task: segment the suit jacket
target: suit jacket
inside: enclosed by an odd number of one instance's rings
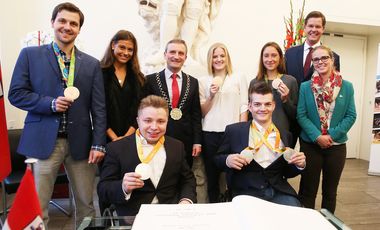
[[[354,123],[356,119],[356,112],[354,100],[354,90],[352,85],[353,84],[345,80],[343,80],[341,88],[335,101],[335,107],[332,115],[328,132],[331,137],[335,142],[342,143],[347,142],[347,133]],[[321,128],[320,119],[315,100],[311,87],[311,81],[308,81],[301,84],[298,107],[297,108],[297,120],[302,129],[301,131],[300,138],[306,142],[310,143],[315,142],[318,136],[321,135]]]
[[[43,159],[47,159],[53,151],[57,137],[60,120],[60,113],[54,113],[51,107],[53,99],[63,95],[63,89],[61,81],[62,75],[55,55],[51,44],[38,47],[29,47],[22,50],[15,66],[12,78],[8,97],[11,104],[19,108],[28,112],[25,120],[24,129],[20,141],[18,152],[29,157]],[[104,89],[102,74],[99,63],[96,59],[76,49],[76,56],[74,86],[79,89],[80,95],[71,106],[68,111],[67,127],[70,152],[74,160],[80,160],[88,158],[91,145],[105,145],[106,115]]]
[[[241,170],[232,169],[226,166],[226,159],[229,154],[239,153],[248,146],[249,140],[249,132],[251,121],[243,122],[237,123],[227,126],[215,160],[216,163],[219,168],[223,168],[227,173],[227,184],[232,193],[233,196],[244,194],[260,197],[260,191],[270,185],[274,189],[293,196],[297,196],[297,194],[287,181],[287,179],[297,175],[301,172],[295,165],[287,163],[283,157],[280,157],[265,169],[254,160],[253,159],[249,165],[243,167]],[[291,134],[287,131],[280,129],[281,139],[285,146],[289,146],[291,139]]]
[[[296,46],[295,46],[288,49],[285,53],[285,58],[286,68],[287,74],[288,74],[296,78],[299,86],[302,82],[310,80],[312,75],[314,71],[314,68],[312,64],[311,67],[308,72],[306,76],[304,76],[303,58],[304,52],[304,44]],[[334,59],[334,64],[337,71],[340,71],[340,60],[339,55],[334,52],[333,51]]]
[[[131,135],[118,141],[107,144],[107,153],[105,157],[101,172],[100,179],[98,186],[98,194],[100,199],[106,201],[115,205],[117,214],[121,216],[134,215],[138,213],[141,204],[150,204],[156,195],[160,204],[177,204],[181,198],[187,198],[196,203],[196,190],[195,177],[186,162],[184,148],[182,143],[176,139],[165,136],[164,146],[166,153],[166,163],[160,180],[156,189],[150,179],[144,181],[144,186],[139,189],[135,189],[131,194],[130,199],[126,202],[122,187],[122,180],[126,172],[134,172],[137,165],[141,162],[138,156],[137,152],[135,135]]]
[[[176,138],[184,143],[186,152],[191,155],[192,145],[195,144],[201,144],[201,130],[202,132],[201,123],[201,112],[199,94],[198,80],[182,72],[182,76],[183,76],[181,92],[179,103],[181,102],[185,94],[185,90],[187,85],[187,78],[190,77],[190,87],[189,94],[182,108],[182,118],[178,120],[173,120],[169,115],[169,118],[166,133],[169,136]],[[156,80],[156,73],[147,76],[145,86],[145,96],[149,95],[154,94],[154,95],[163,96],[160,91],[159,87]],[[169,95],[165,78],[165,72],[164,70],[159,73],[159,77],[161,81],[163,90],[167,96]]]

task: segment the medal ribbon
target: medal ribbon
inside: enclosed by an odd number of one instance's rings
[[[152,150],[148,155],[148,156],[144,158],[143,150],[141,141],[140,132],[138,128],[136,131],[136,143],[138,155],[139,158],[142,163],[149,163],[153,158],[164,143],[165,139],[164,135],[160,138]]]
[[[63,60],[63,59],[60,53],[60,50],[57,44],[54,41],[53,45],[53,49],[58,61],[59,66],[64,80],[66,82],[66,86],[69,87],[74,85],[74,81],[75,63],[75,47],[72,48],[72,50],[70,60],[70,67],[68,71]]]
[[[265,132],[263,136],[256,126],[254,122],[252,120],[251,126],[250,139],[252,139],[254,143],[254,147],[249,147],[250,149],[254,149],[256,153],[257,152],[258,152],[262,145],[263,145],[267,146],[270,150],[276,152],[281,153],[286,149],[281,149],[279,148],[280,144],[280,133],[273,123],[271,124]],[[267,139],[270,133],[274,132],[273,131],[277,134],[276,135],[275,145],[273,146],[269,143]]]

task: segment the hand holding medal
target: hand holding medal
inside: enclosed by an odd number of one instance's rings
[[[141,188],[144,186],[144,182],[143,182],[138,174],[134,172],[128,172],[130,173],[125,173],[122,182],[122,187],[125,192],[129,194],[130,193],[135,189]]]
[[[240,152],[240,155],[245,158],[248,163],[250,163],[253,159],[254,149],[250,148],[252,147],[248,147],[246,148]]]

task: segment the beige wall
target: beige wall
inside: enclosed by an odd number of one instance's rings
[[[249,80],[255,76],[261,46],[268,41],[274,41],[282,45],[284,36],[284,16],[288,17],[290,9],[289,1],[268,0],[264,1],[240,0],[224,0],[220,14],[214,24],[214,29],[209,43],[220,41],[226,43],[231,52],[234,69],[245,74]],[[101,58],[107,43],[112,35],[119,29],[126,29],[132,31],[139,40],[140,55],[151,45],[150,37],[145,31],[142,20],[137,13],[137,0],[121,0],[95,1],[77,0],[72,2],[78,5],[85,14],[85,22],[79,38],[81,49],[97,58]],[[28,32],[39,30],[50,30],[50,22],[51,12],[55,5],[61,2],[54,0],[12,1],[0,0],[0,58],[2,65],[4,90],[7,95],[12,71],[21,48],[20,41]],[[377,1],[365,0],[361,1],[349,0],[326,1],[322,0],[307,0],[305,11],[318,10],[323,11],[329,21],[380,26],[380,17],[378,13],[380,5]],[[364,97],[361,149],[361,158],[369,159],[369,148],[371,129],[369,122],[372,118],[373,98],[366,90]],[[372,90],[376,71],[377,47],[380,40],[380,36],[368,36],[366,87]],[[6,99],[6,111],[9,128],[22,128],[25,113],[9,105]],[[301,0],[293,0],[295,13],[297,12],[302,2]]]

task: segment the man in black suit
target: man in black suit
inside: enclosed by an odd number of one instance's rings
[[[324,33],[326,22],[326,18],[321,12],[317,11],[312,11],[305,17],[304,31],[306,35],[306,41],[301,45],[289,48],[285,53],[286,70],[288,74],[296,78],[298,85],[298,89],[302,82],[310,80],[312,75],[314,71],[314,68],[311,64],[311,50],[316,47],[321,45],[321,37]],[[291,131],[293,135],[293,141],[289,146],[293,148],[296,145],[300,130],[299,124],[295,122],[291,127]],[[334,63],[336,71],[340,71],[340,66],[339,55],[333,52],[334,58]]]
[[[295,206],[302,206],[297,198],[297,194],[287,181],[287,178],[293,177],[299,174],[305,166],[305,155],[301,152],[296,152],[288,158],[288,162],[283,156],[284,152],[284,147],[289,145],[291,137],[289,132],[282,130],[278,130],[272,122],[272,115],[275,105],[271,88],[264,82],[259,82],[249,87],[249,109],[252,114],[253,120],[251,121],[237,123],[227,126],[225,132],[222,142],[215,159],[217,166],[227,171],[227,185],[233,196],[242,195],[250,195],[279,204]]]
[[[299,86],[302,82],[310,80],[314,70],[313,66],[311,64],[311,53],[309,60],[307,60],[310,49],[314,48],[321,45],[321,37],[324,33],[326,22],[326,18],[321,12],[317,11],[312,11],[305,17],[304,31],[306,35],[306,41],[301,45],[289,48],[285,53],[286,68],[287,74],[288,74],[296,78]],[[336,70],[340,72],[340,63],[338,54],[334,53],[334,62]]]
[[[165,69],[158,73],[151,74],[146,77],[145,92],[146,96],[152,94],[160,96],[166,99],[169,105],[169,112],[170,114],[167,129],[167,135],[176,138],[183,142],[185,146],[185,150],[187,154],[186,159],[190,167],[192,166],[193,158],[199,155],[201,151],[201,111],[199,97],[199,90],[198,81],[191,76],[181,71],[183,65],[187,57],[187,47],[185,41],[180,39],[173,39],[167,43],[164,55],[167,65]]]
[[[99,199],[115,205],[118,216],[129,216],[137,214],[142,203],[143,204],[157,203],[164,204],[173,204],[178,203],[183,204],[196,202],[195,178],[187,163],[186,164],[184,145],[179,141],[165,135],[168,118],[168,105],[164,98],[152,95],[143,99],[140,104],[137,117],[138,129],[135,134],[114,142],[109,143],[106,148],[107,152],[101,172],[98,188]]]

